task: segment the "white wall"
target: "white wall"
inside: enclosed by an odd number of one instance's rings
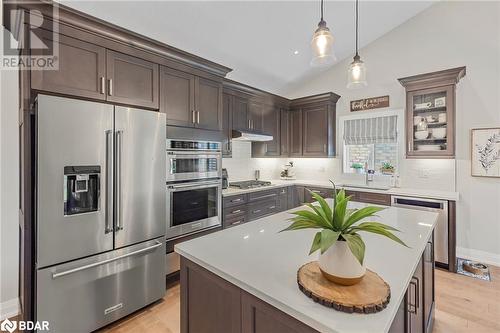
[[[500,25],[500,3],[471,1],[463,2],[446,1],[436,4],[361,50],[360,55],[367,65],[369,86],[361,90],[346,90],[347,69],[350,59],[339,63],[315,78],[288,88],[284,93],[288,97],[297,97],[329,91],[342,95],[338,105],[338,114],[348,114],[349,100],[390,94],[391,108],[403,108],[405,103],[404,88],[397,82],[397,78],[465,65],[467,69],[467,74],[457,87],[457,105],[456,160],[407,160],[403,169],[405,186],[418,187],[428,186],[445,190],[455,187],[461,196],[457,213],[457,231],[459,254],[479,259],[500,265],[500,179],[470,177],[470,128],[500,126]],[[430,171],[429,178],[418,178],[421,167]]]
[[[19,247],[18,240],[19,178],[19,154],[18,131],[18,76],[17,71],[9,70],[0,70],[0,320],[17,314],[18,308],[18,265]]]

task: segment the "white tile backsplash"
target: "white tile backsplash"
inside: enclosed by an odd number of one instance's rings
[[[253,179],[255,170],[260,170],[261,179],[278,179],[282,169],[289,161],[293,161],[297,179],[314,180],[322,181],[333,180],[340,183],[360,183],[364,181],[364,175],[342,174],[342,158],[251,158],[251,142],[233,141],[232,158],[223,158],[223,167],[227,169],[230,181],[248,180]],[[399,172],[402,187],[422,189],[449,191],[455,191],[455,160],[451,159],[402,159]],[[375,182],[388,184],[391,177],[381,176],[375,178]]]

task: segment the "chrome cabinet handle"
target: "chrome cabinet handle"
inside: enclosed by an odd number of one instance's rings
[[[138,250],[131,252],[127,254],[121,255],[114,258],[107,259],[102,261],[86,265],[65,271],[58,273],[53,273],[52,276],[53,279],[74,273],[84,270],[99,266],[132,256],[146,252],[150,251],[159,247],[162,246],[162,242],[156,241],[156,244],[143,249]]]
[[[111,223],[113,218],[112,195],[113,184],[112,173],[113,168],[112,161],[112,154],[113,148],[112,143],[112,130],[105,130],[106,143],[106,147],[105,158],[106,167],[105,174],[106,178],[105,201],[105,234],[112,232],[113,230]]]
[[[269,209],[274,209],[277,207],[274,205],[272,206],[270,206]]]
[[[105,94],[105,78],[103,75],[100,79],[100,92],[101,94]]]
[[[116,133],[116,199],[116,230],[123,230],[122,217],[122,212],[121,214],[122,206],[122,191],[121,187],[122,169],[121,171],[122,163],[122,140],[123,130],[117,130]]]
[[[221,183],[218,181],[211,181],[207,182],[198,182],[190,184],[180,185],[169,185],[168,187],[172,189],[176,189],[189,188],[202,186],[211,185],[218,185]]]
[[[196,123],[196,111],[194,110],[191,111],[192,115],[192,123]]]
[[[253,212],[254,214],[257,213],[261,212],[261,210],[254,210]]]
[[[248,123],[248,128],[251,129],[251,121],[249,118]]]
[[[410,282],[410,286],[413,286],[413,292],[410,291],[409,295],[408,312],[415,314],[417,314],[417,312],[419,308],[419,279],[415,277],[414,276]],[[413,297],[413,302],[412,300]]]
[[[200,112],[198,111],[196,111],[196,118],[197,116],[196,123],[199,124],[200,124]]]
[[[230,201],[232,202],[239,202],[243,199],[239,198],[238,199],[234,199]]]
[[[323,148],[324,153],[328,152],[327,151],[327,145],[325,144],[324,143]]]
[[[236,214],[242,211],[239,209],[236,210],[231,212],[232,214]]]
[[[231,225],[237,225],[241,223],[243,221],[239,220],[238,221],[232,222]]]
[[[113,94],[113,83],[112,79],[108,79],[108,93],[111,97]]]
[[[274,197],[278,194],[275,193],[270,194],[266,195],[265,195],[253,198],[253,200],[257,201],[258,200],[266,198]]]

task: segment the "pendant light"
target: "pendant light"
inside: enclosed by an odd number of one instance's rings
[[[323,66],[328,65],[336,61],[336,59],[333,50],[333,45],[334,39],[332,35],[323,18],[323,0],[321,0],[321,18],[317,28],[314,33],[311,43],[312,50],[313,56],[311,62],[311,66]]]
[[[348,69],[348,81],[347,88],[353,89],[356,88],[361,88],[367,86],[366,75],[366,68],[365,64],[361,59],[358,53],[358,12],[359,0],[356,0],[355,5],[355,18],[356,30],[355,28],[356,33],[355,42],[356,52],[354,58],[353,56],[353,61],[350,65]]]

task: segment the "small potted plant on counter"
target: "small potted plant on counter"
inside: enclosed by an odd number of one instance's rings
[[[314,236],[309,255],[320,250],[319,265],[322,275],[330,281],[343,285],[352,285],[361,281],[366,272],[364,263],[365,251],[365,244],[360,233],[367,232],[382,235],[402,245],[407,246],[401,239],[394,235],[392,231],[400,231],[381,222],[361,221],[374,215],[385,208],[374,206],[368,206],[358,209],[347,209],[351,196],[346,196],[344,190],[337,192],[334,184],[334,198],[332,208],[325,199],[316,193],[309,191],[318,204],[306,204],[312,210],[300,210],[291,213],[296,216],[290,219],[293,223],[283,231],[313,228],[319,230]]]
[[[382,174],[387,175],[393,175],[395,171],[395,167],[389,162],[384,162],[381,167],[380,170]]]
[[[362,173],[364,168],[364,165],[361,163],[352,163],[351,165],[351,169],[355,170],[354,171],[354,173]]]

